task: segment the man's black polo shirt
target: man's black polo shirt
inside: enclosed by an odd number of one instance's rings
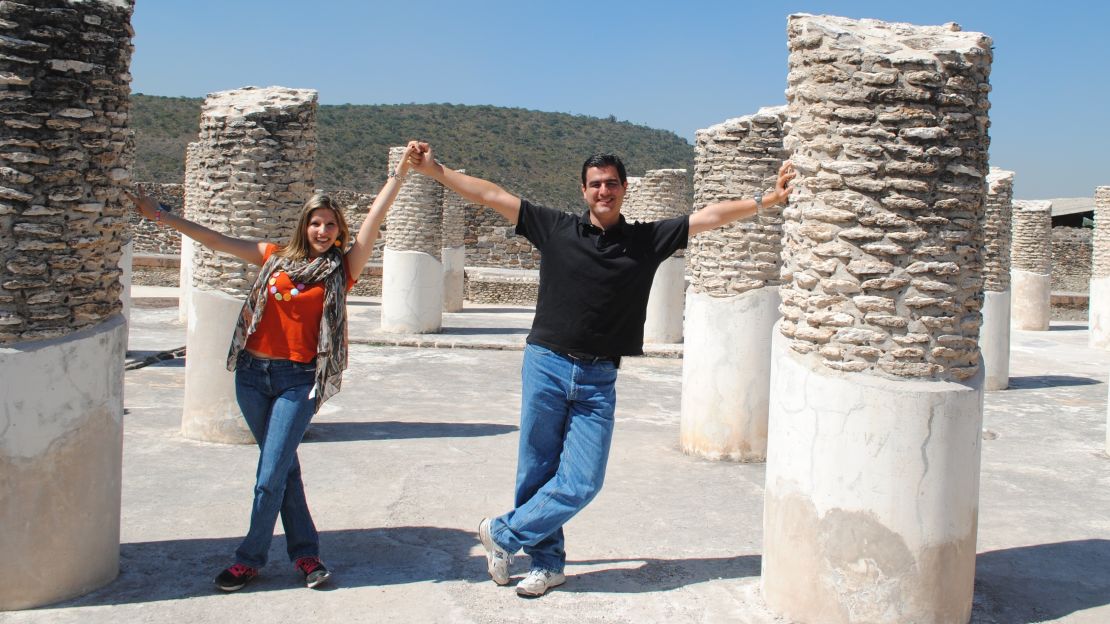
[[[605,231],[591,224],[588,210],[578,216],[532,204],[522,199],[516,232],[529,240],[541,253],[539,292],[533,325],[527,341],[556,351],[604,356],[642,355],[643,331],[649,294],[656,269],[667,257],[688,244],[689,216],[684,216],[648,223],[627,223],[622,215],[617,225]]]

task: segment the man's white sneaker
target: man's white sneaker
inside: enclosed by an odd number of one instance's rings
[[[493,581],[499,585],[506,585],[509,581],[509,567],[512,561],[512,555],[495,543],[490,533],[490,518],[483,518],[479,524],[478,531],[480,541],[486,551],[488,571]]]
[[[550,589],[564,583],[566,579],[564,573],[543,569],[532,569],[525,578],[517,584],[516,589],[518,595],[530,597],[540,597]]]

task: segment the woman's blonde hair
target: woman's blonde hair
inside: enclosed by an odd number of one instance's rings
[[[312,214],[315,210],[323,208],[331,210],[335,216],[339,231],[336,239],[340,251],[345,251],[349,243],[350,234],[348,225],[342,212],[331,197],[325,194],[315,194],[305,203],[298,220],[297,226],[289,243],[274,252],[289,259],[303,260],[310,257],[310,246],[308,242],[307,229]]]

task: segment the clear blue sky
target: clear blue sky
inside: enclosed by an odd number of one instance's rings
[[[799,2],[686,1],[491,1],[261,0],[137,0],[134,18],[133,92],[155,95],[202,97],[211,92],[251,85],[318,89],[321,104],[455,103],[486,104],[616,118],[672,131],[692,142],[696,130],[785,101],[787,14],[803,12],[934,25],[951,21],[994,38],[991,163],[1016,172],[1015,195],[1025,199],[1092,196],[1096,186],[1110,185],[1110,39],[1110,5],[1086,1],[974,0]]]

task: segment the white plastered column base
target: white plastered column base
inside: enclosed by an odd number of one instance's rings
[[[188,318],[188,312],[190,304],[189,300],[193,289],[192,285],[193,255],[194,243],[188,236],[181,235],[181,250],[179,260],[179,322],[186,322]]]
[[[1110,349],[1110,277],[1091,278],[1089,285],[1088,315],[1089,319],[1089,337],[1088,344],[1091,348],[1104,349]]]
[[[442,326],[443,294],[443,269],[439,260],[427,253],[415,251],[397,251],[385,248],[383,256],[381,331],[392,333],[438,333]]]
[[[1011,324],[1014,329],[1040,331],[1048,331],[1051,309],[1051,275],[1034,273],[1013,268],[1011,272]]]
[[[465,286],[465,247],[460,247],[442,248],[443,270],[443,312],[458,312],[464,308]]]
[[[0,349],[0,377],[5,385],[0,400],[0,537],[0,548],[8,573],[0,587],[0,611],[30,608],[81,595],[109,583],[118,575],[119,563],[123,405],[123,369],[127,327],[122,315],[115,315],[100,324],[59,339],[20,343]]]
[[[680,434],[680,442],[683,452],[715,460],[758,462],[766,458],[771,339],[774,326],[780,315],[778,308],[780,301],[777,287],[765,287],[729,297],[717,298],[691,291],[686,295],[686,321],[683,365]]]
[[[1008,387],[1010,350],[1011,291],[998,292],[985,290],[982,312],[983,320],[980,332],[980,348],[984,371],[984,391],[1003,390]]]
[[[229,444],[251,444],[255,441],[243,418],[236,399],[234,372],[226,369],[227,357],[235,325],[244,301],[220,291],[193,289],[187,314],[186,356],[184,399],[181,428],[182,435],[190,439]]]
[[[644,330],[644,343],[666,344],[683,342],[683,324],[685,281],[685,257],[669,257],[661,264],[655,273],[648,300]]]
[[[770,609],[787,619],[808,624],[866,623],[873,624],[916,622],[966,624],[971,612],[975,567],[982,415],[981,377],[970,385],[942,382],[888,380],[864,375],[812,369],[775,330],[772,351],[771,398],[765,497],[762,593]]]

